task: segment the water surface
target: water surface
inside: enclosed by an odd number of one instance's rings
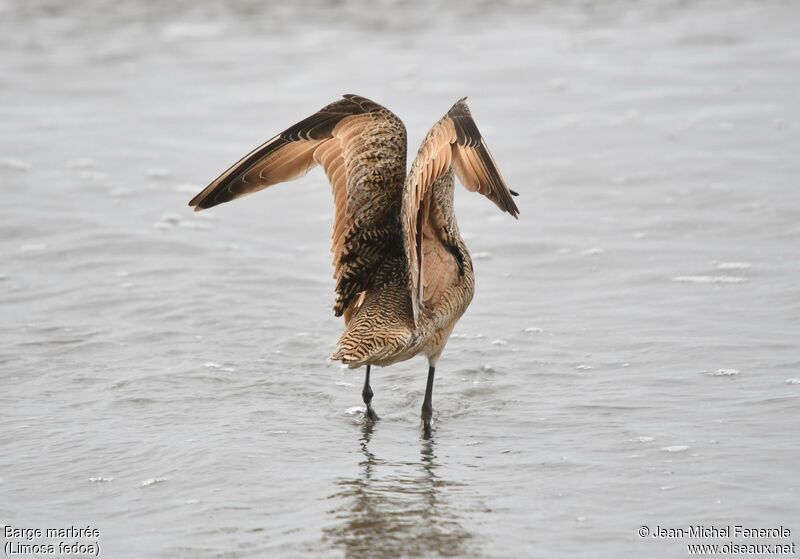
[[[0,2],[0,390],[0,519],[22,527],[98,526],[104,557],[554,557],[684,557],[686,542],[637,537],[638,527],[740,524],[763,527],[782,524],[800,533],[798,422],[800,418],[800,133],[800,41],[792,2],[571,2],[430,4],[342,2],[268,7],[245,1],[223,9],[210,2],[78,2]],[[433,437],[423,439],[418,422],[427,366],[421,358],[374,372],[377,426],[365,426],[359,408],[362,374],[326,361],[342,328],[332,313],[333,287],[328,247],[333,206],[323,173],[196,215],[185,206],[191,196],[249,149],[344,93],[363,94],[389,107],[407,122],[412,155],[430,125],[464,94],[510,186],[521,193],[518,223],[479,196],[457,191],[459,224],[475,260],[477,295],[450,341],[437,370]]]

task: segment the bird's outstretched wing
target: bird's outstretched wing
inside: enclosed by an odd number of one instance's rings
[[[415,321],[418,314],[420,303],[423,299],[423,237],[422,232],[426,224],[435,184],[447,184],[446,179],[451,167],[467,190],[481,193],[492,201],[503,211],[517,218],[519,211],[512,196],[518,194],[508,188],[471,115],[465,99],[461,99],[432,128],[424,140],[413,163],[405,182],[403,197],[402,216],[405,249],[409,265],[409,286],[413,302]],[[446,182],[436,182],[440,178]]]
[[[318,164],[323,167],[332,186],[335,208],[332,236],[333,265],[336,288],[335,314],[340,317],[361,292],[369,288],[376,269],[386,249],[399,244],[397,218],[406,166],[406,131],[402,122],[391,112],[371,100],[355,95],[345,95],[343,99],[330,104],[259,146],[227,170],[190,201],[189,205],[199,211],[301,176]]]

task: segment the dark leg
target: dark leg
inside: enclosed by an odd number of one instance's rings
[[[371,406],[371,402],[373,397],[373,393],[370,384],[370,378],[371,366],[367,364],[364,386],[362,392],[362,396],[363,400],[366,405],[366,417],[372,421],[377,421],[379,418]]]
[[[432,413],[432,395],[435,367],[431,366],[429,368],[425,395],[421,413],[424,428],[426,432],[430,432]]]

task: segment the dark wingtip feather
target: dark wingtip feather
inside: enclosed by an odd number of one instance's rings
[[[355,94],[343,94],[343,98],[352,103],[356,104],[359,108],[358,113],[368,113],[382,110],[385,108],[369,98]]]
[[[191,199],[188,205],[194,208],[195,213],[220,204],[233,198],[227,198],[220,199],[219,193],[214,195],[216,190],[219,186],[212,190],[209,185]]]
[[[511,189],[509,189],[509,192],[514,196],[519,196],[519,193]]]
[[[508,212],[513,218],[518,220],[520,218],[518,217],[520,212],[517,206],[512,202],[511,206],[508,210]]]
[[[203,209],[200,204],[201,200],[200,200],[203,193],[204,192],[200,192],[191,199],[188,203],[188,207],[193,207],[195,212],[199,211]]]
[[[451,117],[454,117],[458,115],[468,115],[470,114],[468,105],[466,103],[467,97],[465,96],[460,99],[448,110],[447,115]]]

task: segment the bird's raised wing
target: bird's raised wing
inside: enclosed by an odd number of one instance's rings
[[[335,208],[332,237],[333,262],[336,291],[335,314],[340,317],[361,291],[368,289],[386,246],[397,245],[398,228],[396,220],[405,175],[406,153],[406,132],[403,123],[391,112],[369,99],[354,95],[345,95],[343,99],[330,104],[256,148],[222,174],[188,203],[197,211],[211,207],[283,182],[301,177],[318,163],[323,167],[332,186]]]
[[[512,197],[518,194],[508,188],[471,115],[465,99],[461,99],[430,130],[420,148],[406,179],[403,196],[402,217],[406,254],[409,264],[409,277],[415,320],[423,297],[422,232],[426,224],[433,191],[438,179],[446,174],[452,168],[467,190],[481,193],[492,201],[503,211],[517,218],[519,211]]]

